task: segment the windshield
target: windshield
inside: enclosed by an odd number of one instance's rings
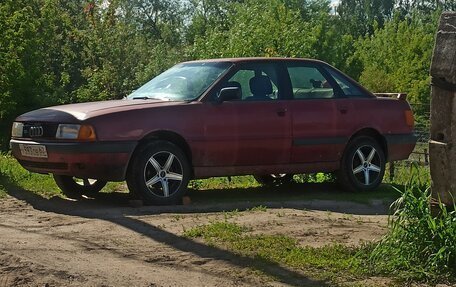
[[[203,62],[201,63],[183,63],[175,66],[154,78],[128,96],[127,99],[154,99],[172,101],[182,101],[193,100],[197,98],[223,74],[231,65],[231,63],[223,62],[214,63],[210,62]]]

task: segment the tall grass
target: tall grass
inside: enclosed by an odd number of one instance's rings
[[[397,274],[406,279],[433,280],[445,278],[453,281],[456,274],[456,204],[448,207],[440,203],[434,208],[440,212],[435,216],[430,203],[431,199],[430,187],[422,189],[427,183],[420,178],[416,178],[416,174],[414,174],[405,189],[401,191],[401,197],[392,204],[393,213],[390,217],[389,224],[389,231],[371,252],[367,263],[371,264],[371,269],[381,273]]]

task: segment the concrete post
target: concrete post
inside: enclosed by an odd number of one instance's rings
[[[431,102],[431,139],[429,145],[431,177],[432,179],[432,197],[451,207],[456,199],[456,88],[456,12],[444,12],[441,16],[435,44],[431,66],[432,87]]]

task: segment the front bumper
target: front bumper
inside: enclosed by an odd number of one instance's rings
[[[138,143],[130,141],[114,142],[66,143],[48,142],[42,142],[27,140],[21,140],[11,139],[10,144],[13,155],[23,167],[32,172],[43,173],[49,173],[73,176],[83,178],[90,178],[111,181],[121,181],[125,179],[126,172],[130,158],[137,144]],[[25,156],[21,153],[20,144],[25,145],[41,145],[46,147],[47,154],[47,158],[42,158]]]

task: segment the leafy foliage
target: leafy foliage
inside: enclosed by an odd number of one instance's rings
[[[426,23],[416,15],[413,19],[400,20],[398,16],[389,22],[381,29],[377,27],[372,36],[366,38],[358,42],[357,51],[355,57],[359,57],[364,67],[360,77],[360,82],[373,91],[390,91],[405,92],[409,95],[408,100],[414,103],[429,103],[430,99],[430,84],[429,69],[431,61],[432,52],[431,48],[434,42],[434,33],[437,21]],[[427,112],[425,108],[416,112],[421,115]]]

